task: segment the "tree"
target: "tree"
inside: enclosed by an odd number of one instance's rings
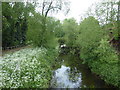
[[[80,34],[78,35],[77,42],[80,46],[81,50],[80,48],[80,54],[82,59],[85,60],[90,60],[94,58],[92,57],[95,57],[93,53],[94,49],[99,45],[99,41],[100,41],[103,34],[103,33],[99,24],[99,22],[93,17],[91,16],[87,18],[82,21],[79,26],[79,30]]]
[[[43,23],[43,27],[42,25],[43,29],[43,34],[44,36],[44,32],[46,31],[46,18],[51,10],[52,14],[53,12],[57,12],[61,10],[64,10],[65,13],[68,13],[69,11],[69,1],[67,0],[43,0],[39,3],[37,4],[40,5],[41,9],[40,7],[41,10],[40,10],[43,17],[44,17],[42,21]]]
[[[117,4],[117,0],[102,0],[101,2],[97,3],[96,3],[91,6],[90,7],[87,12],[86,15],[87,13],[87,17],[92,16],[93,16],[97,19],[98,19],[101,25],[106,25],[104,24],[112,23],[114,26],[114,24],[117,19],[117,7],[116,9]]]
[[[40,46],[49,47],[48,43],[50,38],[48,38],[50,33],[51,28],[57,29],[56,28],[53,23],[56,23],[56,21],[53,21],[55,20],[49,18],[48,15],[50,11],[52,12],[56,12],[60,10],[64,10],[63,9],[68,12],[69,10],[69,2],[66,0],[44,0],[38,3],[39,6],[40,4],[40,10],[41,12],[39,16],[38,14],[40,13],[35,13],[33,17],[30,18],[34,21],[33,22],[31,21],[29,22],[29,26],[30,26],[29,31],[33,32],[35,31],[31,31],[35,29],[37,30],[38,33],[39,31],[39,35],[37,34],[36,38],[39,37],[37,36],[41,37],[39,41],[37,38],[38,41],[33,40],[33,38],[32,40],[36,42],[36,45]],[[33,24],[35,24],[36,27],[33,26],[32,28],[30,25],[31,24],[35,25]],[[55,34],[51,33],[51,38],[55,36],[53,35]],[[33,36],[31,32],[31,39],[32,37]],[[50,28],[49,24],[52,25]],[[39,26],[36,26],[37,23]],[[29,33],[28,36],[29,38]]]
[[[40,9],[41,13],[44,17],[47,17],[50,11],[51,12],[54,13],[52,12],[57,12],[61,10],[63,10],[66,15],[68,13],[70,9],[69,8],[70,2],[67,0],[43,0],[37,4],[40,5]]]
[[[119,14],[119,0],[102,0],[101,2],[96,4],[92,6],[92,9],[90,8],[92,10],[88,10],[88,16],[94,16],[100,23],[100,24],[103,28],[107,35],[111,36],[109,38],[111,39],[109,39],[111,43],[112,41],[113,45],[115,41],[116,42],[118,39],[119,41],[119,29],[118,27],[120,26],[118,22],[119,17],[118,12]],[[91,12],[92,11],[94,12]]]
[[[78,29],[78,25],[75,19],[73,18],[69,18],[71,19],[66,19],[63,21],[63,25],[61,26],[63,26],[63,30],[65,33],[65,34],[64,38],[66,42],[65,43],[66,45],[71,47],[75,45],[78,32],[77,33]]]
[[[38,13],[36,13],[36,15],[35,13],[33,17],[32,15],[29,19],[28,24],[29,22],[28,26],[27,37],[28,41],[29,41],[35,46],[43,47],[48,48],[55,48],[57,45],[57,40],[55,36],[55,33],[57,28],[56,26],[57,22],[54,18],[48,17],[46,17],[46,31],[45,31],[43,36],[43,24],[42,19],[45,18]]]
[[[2,46],[3,48],[15,46],[25,44],[26,42],[26,33],[27,29],[28,25],[27,27],[28,22],[27,22],[29,15],[29,13],[34,11],[34,6],[32,4],[28,3],[27,4],[26,6],[24,2],[3,2],[2,5],[2,23],[3,21],[2,25],[3,23],[2,27],[3,25],[2,32],[3,37],[2,42]]]

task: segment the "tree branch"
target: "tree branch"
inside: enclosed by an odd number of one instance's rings
[[[43,2],[42,11],[42,15],[44,15],[44,14],[45,2]]]
[[[51,6],[53,2],[51,1],[47,10],[45,14],[45,16],[46,18],[49,11],[51,8]]]

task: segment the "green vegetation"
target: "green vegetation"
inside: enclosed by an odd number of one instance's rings
[[[16,46],[20,45],[29,44],[33,47],[29,49],[24,49],[19,51],[12,54],[6,54],[3,58],[1,62],[1,67],[2,65],[0,76],[2,76],[3,77],[1,82],[0,83],[0,87],[5,88],[11,88],[9,87],[16,88],[41,88],[48,88],[51,80],[52,74],[53,65],[55,66],[57,65],[55,61],[57,56],[58,56],[58,42],[57,40],[61,35],[58,33],[61,28],[61,24],[60,21],[53,18],[47,16],[50,9],[51,10],[52,9],[57,11],[59,10],[57,9],[62,10],[62,6],[68,6],[63,4],[65,2],[61,0],[60,1],[60,2],[53,5],[52,6],[53,1],[47,3],[43,2],[41,3],[44,3],[43,7],[42,14],[35,12],[35,8],[37,5],[36,3],[12,2],[13,3],[8,2],[4,2],[2,3],[3,19],[2,18],[3,24],[3,37],[2,42],[3,42],[2,46],[4,50],[8,47]]]
[[[119,43],[120,37],[118,34],[119,29],[117,25],[116,16],[118,16],[118,14],[115,14],[120,10],[118,10],[115,8],[112,7],[116,5],[116,2],[114,1],[112,2],[103,2],[98,5],[101,6],[95,13],[96,14],[100,15],[99,16],[96,15],[99,21],[99,22],[90,16],[81,22],[79,28],[80,32],[81,32],[79,36],[78,41],[81,47],[80,58],[84,59],[83,60],[83,63],[87,63],[88,65],[94,73],[98,74],[99,76],[109,84],[111,84],[115,86],[119,86],[119,70],[118,72],[119,66],[119,57],[118,59],[119,52],[120,46],[118,43]],[[105,15],[106,13],[106,20],[99,20],[104,18],[100,18],[100,16]],[[100,26],[99,23],[100,22],[102,22]],[[103,9],[106,8],[108,8],[105,10]],[[100,13],[100,12],[104,12],[105,13]],[[105,7],[104,8],[100,8],[103,7]],[[108,9],[109,7],[110,11]],[[110,15],[107,14],[109,13]],[[104,25],[103,23],[104,21]],[[114,49],[113,47],[114,45]]]
[[[0,86],[0,87],[7,88],[31,88],[29,87],[34,88],[48,88],[49,86],[49,81],[51,80],[52,72],[52,67],[55,63],[55,59],[57,56],[57,50],[48,50],[44,48],[26,48],[28,49],[23,49],[12,54],[7,54],[3,57],[3,61],[1,62],[2,70],[3,73],[0,76],[2,76],[2,86]]]
[[[67,46],[74,47],[74,45],[76,42],[77,35],[78,31],[77,33],[78,29],[78,25],[75,19],[73,18],[69,18],[71,19],[65,19],[63,22],[63,23],[62,27],[65,34],[64,37],[63,37],[65,42],[63,43],[66,44]]]
[[[115,50],[110,46],[106,38],[104,40],[103,38],[100,42],[100,45],[98,47],[95,51],[95,53],[97,56],[95,59],[90,62],[89,66],[91,66],[92,71],[96,73],[102,77],[107,83],[112,84],[116,86],[120,85],[119,84],[119,71],[118,60],[119,62],[118,57],[118,55],[117,55]]]
[[[57,29],[56,24],[57,26],[57,21],[53,18],[46,18],[46,28],[43,27],[45,27],[43,23],[43,21],[45,18],[39,14],[37,12],[35,15],[30,17],[28,27],[29,25],[27,35],[28,41],[30,41],[33,45],[41,47],[42,46],[48,48],[55,48],[57,45],[58,44],[57,39],[55,36],[55,30]]]
[[[118,55],[117,55],[115,50],[114,49],[109,43],[109,37],[106,38],[106,31],[100,26],[98,21],[93,17],[90,16],[82,21],[78,27],[77,34],[75,34],[77,38],[73,40],[73,38],[69,40],[65,40],[67,39],[64,40],[70,42],[74,41],[73,45],[75,46],[79,46],[80,48],[80,57],[83,61],[83,63],[86,63],[90,67],[93,72],[97,74],[109,84],[111,84],[117,86],[118,86],[119,75],[118,68]],[[67,23],[69,24],[63,23],[64,27],[63,26],[64,30],[68,30],[69,31],[72,25],[75,26],[69,22]],[[73,47],[72,44],[65,44],[68,46]],[[76,31],[74,28],[71,30]],[[64,37],[66,38],[66,33]],[[67,34],[70,34],[68,31]],[[76,25],[77,27],[77,24]]]
[[[25,49],[3,57],[2,65],[3,79],[1,87],[39,87],[45,88],[48,87],[51,79],[52,71],[52,67],[55,63],[55,60],[58,55],[59,47],[62,45],[66,45],[63,47],[71,48],[68,50],[74,54],[76,47],[81,52],[76,52],[83,61],[82,63],[88,65],[92,72],[93,72],[100,76],[106,83],[119,87],[119,73],[118,71],[120,51],[120,1],[116,1],[114,0],[110,2],[108,1],[103,1],[95,5],[93,12],[91,12],[92,8],[86,13],[86,17],[83,17],[83,20],[79,23],[73,18],[65,19],[62,23],[61,21],[49,16],[49,12],[53,12],[53,13],[64,10],[67,14],[69,10],[69,2],[66,0],[54,0],[52,1],[46,0],[46,2],[35,3],[13,2],[12,3],[8,2],[2,2],[2,19],[3,25],[2,36],[3,34],[2,45],[3,49],[7,49],[5,48],[15,46],[28,44],[34,47],[30,49]],[[36,6],[40,4],[41,13],[35,11]]]
[[[13,3],[3,2],[2,5],[2,23],[3,23],[2,27],[3,25],[2,30],[2,37],[3,35],[2,41],[2,45],[3,49],[7,47],[10,47],[20,45],[26,44],[26,32],[28,27],[27,23],[28,21],[27,17],[28,18],[30,12],[34,12],[34,6],[31,4],[30,3],[25,6],[25,4],[21,2],[15,3],[17,2]]]
[[[98,45],[100,40],[103,35],[103,33],[101,29],[98,21],[93,17],[89,17],[87,18],[81,22],[79,26],[79,30],[80,34],[79,33],[77,42],[81,48],[80,51],[80,57],[84,60],[88,60],[85,62],[88,62],[94,58],[95,58],[94,52],[93,52],[96,48]]]

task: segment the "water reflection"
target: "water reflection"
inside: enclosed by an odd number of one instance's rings
[[[79,57],[69,53],[67,54],[61,54],[58,58],[58,62],[57,60],[58,65],[54,70],[54,72],[50,85],[51,88],[113,88],[113,86],[107,84],[96,75],[91,72],[87,65],[82,64],[82,62],[79,58]]]
[[[62,64],[61,68],[58,68],[58,69],[54,71],[54,73],[51,83],[51,87],[56,88],[76,88],[80,87],[81,81],[81,73],[77,73],[71,72],[73,71],[69,68],[71,67],[67,67],[63,65]]]

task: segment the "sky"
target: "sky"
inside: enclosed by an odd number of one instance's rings
[[[71,3],[70,7],[70,11],[66,17],[62,12],[60,12],[54,15],[52,15],[60,20],[64,20],[65,18],[69,18],[74,17],[77,21],[78,23],[80,20],[80,16],[84,14],[85,12],[86,11],[87,11],[90,6],[94,3],[96,3],[102,0],[69,0]]]

